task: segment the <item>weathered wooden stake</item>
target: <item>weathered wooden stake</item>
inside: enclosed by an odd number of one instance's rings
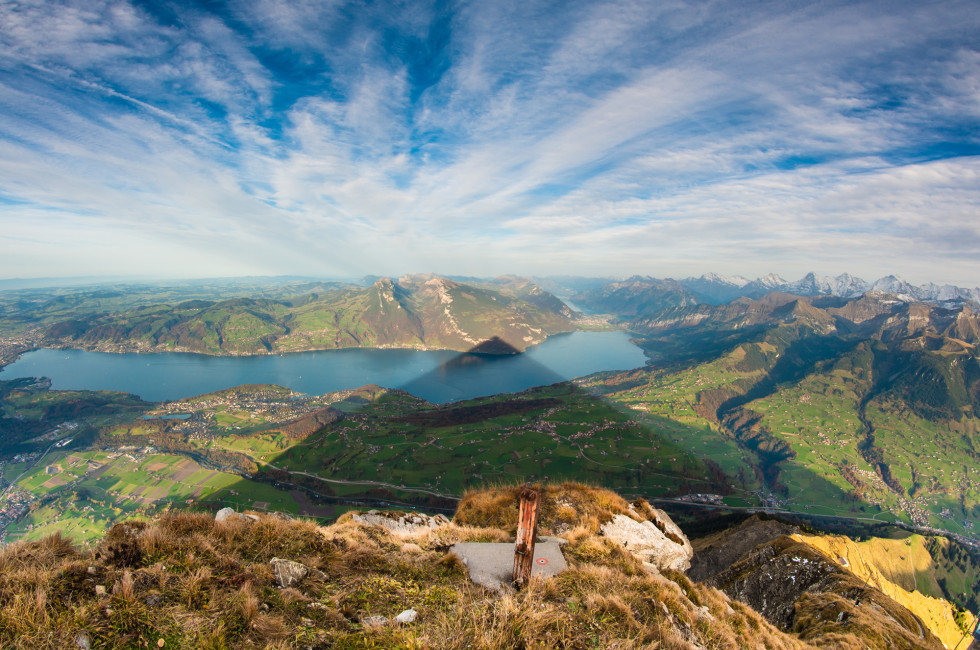
[[[533,565],[534,550],[539,502],[539,493],[524,486],[520,495],[519,518],[515,548],[513,579],[516,587],[520,588],[527,584],[530,578]]]

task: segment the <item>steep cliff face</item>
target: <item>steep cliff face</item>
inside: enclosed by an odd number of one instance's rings
[[[713,535],[694,540],[693,545],[695,553],[687,574],[690,578],[699,582],[707,580],[722,572],[744,557],[757,546],[771,541],[785,535],[789,535],[799,532],[798,527],[773,520],[762,520],[757,517],[753,517],[736,526]]]
[[[688,576],[720,589],[733,598],[750,605],[772,623],[815,645],[833,647],[836,639],[850,638],[861,647],[886,648],[926,648],[953,647],[962,637],[962,630],[953,617],[954,608],[948,602],[904,590],[891,582],[844,536],[802,535],[797,527],[776,521],[753,517],[730,529],[694,541],[695,554]]]
[[[961,612],[949,601],[924,594],[916,590],[917,583],[916,572],[928,573],[929,554],[924,550],[916,555],[907,540],[871,540],[859,543],[845,536],[833,535],[796,535],[793,538],[821,551],[827,558],[839,565],[845,567],[917,615],[928,628],[948,647],[952,648],[962,640],[965,630],[974,626],[974,616],[966,612]],[[896,584],[895,579],[904,582],[909,588]],[[961,622],[956,622],[959,615]]]
[[[819,646],[830,645],[838,638],[851,636],[855,643],[862,643],[871,648],[890,649],[921,649],[940,650],[944,645],[919,619],[906,608],[830,560],[814,548],[785,535],[755,548],[746,556],[707,582],[723,591],[731,597],[748,604],[781,629],[795,633],[802,639]]]

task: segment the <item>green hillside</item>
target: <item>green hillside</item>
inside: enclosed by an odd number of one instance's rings
[[[467,487],[489,481],[536,480],[566,480],[585,477],[631,494],[659,495],[725,488],[723,484],[715,485],[708,467],[696,457],[668,441],[656,427],[643,426],[617,410],[565,383],[551,387],[435,407],[401,392],[388,393],[281,453],[262,455],[263,472],[276,476],[275,468],[308,474],[301,476],[309,486],[339,494],[363,493],[364,485],[329,484],[316,478],[362,482],[384,476],[384,481],[395,486],[418,486],[439,494],[460,495]]]
[[[870,295],[848,303],[774,294],[761,301],[742,299],[717,307],[698,305],[694,309],[704,317],[692,323],[688,307],[654,319],[633,318],[632,325],[644,332],[642,342],[656,356],[673,355],[671,362],[625,375],[602,375],[580,383],[652,423],[666,419],[688,427],[663,430],[676,444],[715,462],[748,485],[753,471],[772,505],[801,512],[903,521],[973,536],[980,519],[980,436],[980,367],[977,356],[977,315],[968,305],[955,309],[902,303],[885,295]],[[712,336],[715,346],[696,351],[697,344]]]
[[[542,341],[549,335],[573,330],[572,313],[560,300],[524,280],[476,286],[462,284],[434,276],[406,276],[398,280],[380,278],[372,286],[334,285],[304,287],[308,292],[290,295],[289,290],[302,287],[285,286],[269,297],[196,298],[174,302],[154,302],[155,292],[144,293],[142,302],[106,291],[14,301],[9,296],[0,305],[0,326],[10,333],[29,331],[32,344],[44,347],[68,347],[107,351],[177,351],[224,355],[258,354],[355,347],[403,347],[466,350],[489,338],[498,337],[519,351]]]
[[[121,517],[154,512],[189,502],[217,506],[232,505],[331,516],[343,499],[384,498],[448,506],[469,487],[491,481],[590,479],[632,495],[667,496],[698,492],[747,492],[714,464],[670,441],[687,426],[678,422],[640,423],[631,415],[567,382],[549,387],[437,406],[402,392],[372,387],[313,397],[295,395],[277,386],[247,386],[161,405],[145,403],[137,411],[99,422],[95,435],[4,469],[11,488],[29,508],[6,526],[9,539],[32,539],[57,528],[78,541],[90,540]],[[5,403],[12,415],[29,420],[34,404],[70,398],[42,387],[14,391]],[[44,449],[37,444],[23,447],[39,455]],[[82,394],[87,399],[99,399],[99,394]]]

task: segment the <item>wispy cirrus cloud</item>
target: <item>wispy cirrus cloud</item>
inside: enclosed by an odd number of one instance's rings
[[[282,1],[153,4],[64,0],[0,4],[0,276],[120,274],[139,264],[141,274],[197,276],[260,273],[352,275],[433,269],[470,274],[510,272],[687,275],[713,270],[737,273],[853,272],[873,276],[896,271],[913,279],[975,283],[980,242],[978,155],[980,151],[980,19],[971,3],[843,2],[788,8],[765,3],[526,2],[508,3]]]

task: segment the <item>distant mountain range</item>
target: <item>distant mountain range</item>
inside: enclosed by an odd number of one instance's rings
[[[772,291],[804,296],[834,296],[846,298],[858,297],[870,291],[878,291],[894,295],[905,302],[971,302],[980,304],[980,288],[968,288],[930,283],[922,285],[913,285],[893,275],[886,276],[872,282],[844,273],[837,276],[819,276],[811,272],[796,281],[788,281],[775,274],[769,274],[751,281],[741,276],[723,276],[711,273],[695,278],[687,278],[676,281],[678,285],[689,291],[694,299],[712,304],[723,304],[740,297],[759,298]],[[672,281],[634,276],[624,282],[668,282]]]
[[[58,297],[9,314],[9,320],[32,321],[44,328],[38,342],[44,347],[71,347],[115,352],[136,351],[175,351],[237,355],[273,353],[357,347],[385,347],[468,350],[495,336],[518,352],[556,333],[571,331],[574,313],[552,294],[521,278],[503,278],[478,284],[464,284],[432,275],[410,275],[398,279],[379,278],[367,287],[348,284],[321,285],[304,294],[271,298],[236,297],[222,300],[191,299],[176,303],[155,303],[119,310],[105,310],[113,304],[81,297],[65,302]]]
[[[980,308],[980,288],[969,289],[947,285],[928,284],[919,286],[912,285],[894,276],[887,276],[871,283],[845,273],[835,277],[823,277],[811,273],[794,282],[789,282],[773,273],[751,281],[739,276],[724,277],[712,274],[678,280],[638,276],[591,285],[581,282],[563,285],[553,281],[550,288],[558,293],[576,286],[588,287],[568,297],[575,306],[588,312],[613,314],[626,321],[640,317],[654,318],[682,309],[698,306],[724,305],[740,299],[760,299],[772,293],[809,297],[830,297],[848,300],[870,293],[889,296],[903,303],[923,302],[953,308],[967,304]]]

